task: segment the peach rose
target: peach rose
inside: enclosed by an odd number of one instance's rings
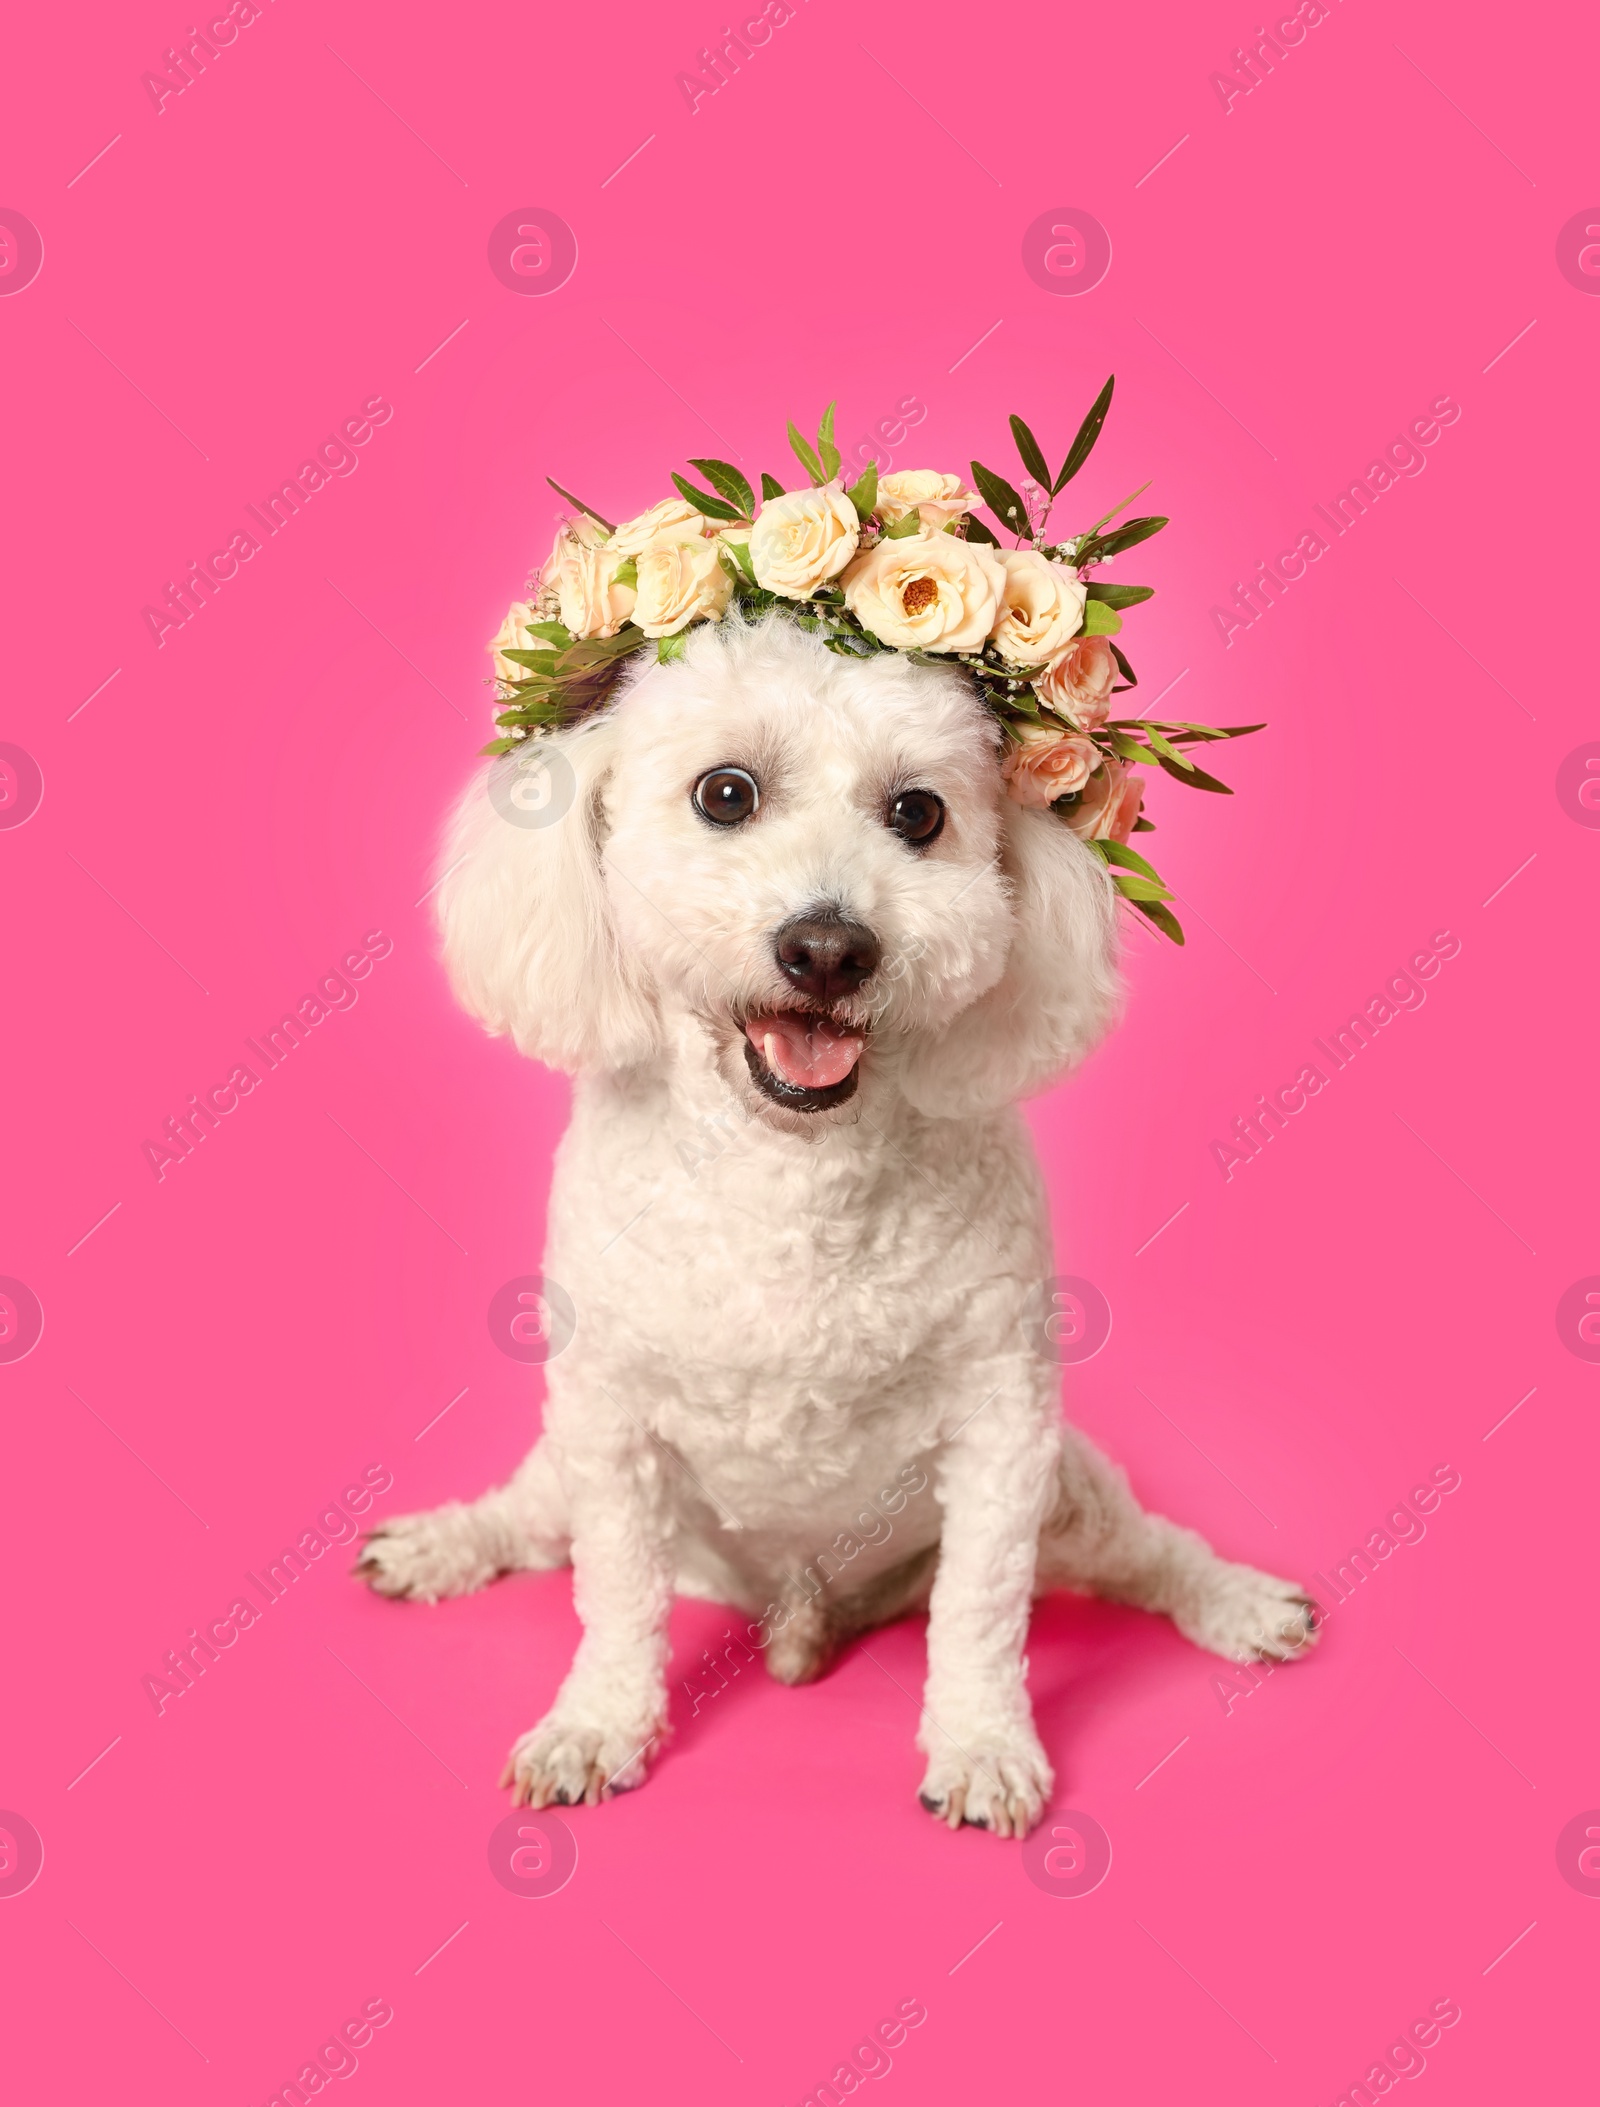
[[[1070,567],[1053,562],[1034,550],[1013,549],[1000,553],[1006,576],[1004,602],[992,636],[998,652],[1012,665],[1043,664],[1060,653],[1081,628],[1088,591]]]
[[[501,655],[506,648],[526,650],[548,648],[544,640],[531,634],[531,625],[536,618],[533,608],[527,602],[517,601],[511,605],[496,636],[489,643],[493,671],[497,680],[504,682],[520,681],[528,677],[527,670]]]
[[[1092,740],[1080,734],[1062,735],[1045,728],[1026,727],[1020,744],[1012,745],[1001,765],[1009,796],[1024,806],[1046,807],[1062,796],[1082,790],[1101,755]]]
[[[635,595],[633,587],[615,584],[615,573],[621,561],[610,541],[602,539],[593,523],[584,518],[562,524],[550,556],[540,575],[541,586],[556,593],[561,621],[575,638],[611,637],[617,633],[633,612]]]
[[[885,526],[896,522],[917,509],[923,529],[938,532],[950,521],[959,519],[982,501],[978,493],[967,489],[961,476],[931,471],[901,471],[879,478],[874,510]]]
[[[994,624],[1005,586],[1005,571],[995,551],[939,531],[883,541],[858,556],[842,577],[846,604],[871,634],[891,647],[942,652],[979,653]]]
[[[648,548],[705,538],[715,524],[683,499],[675,498],[661,502],[634,518],[619,525],[606,544],[620,562],[639,555]]]
[[[636,560],[639,584],[632,616],[647,637],[674,635],[698,619],[721,619],[733,594],[733,580],[721,562],[718,543],[702,537],[649,546]]]
[[[1101,773],[1090,778],[1077,805],[1067,810],[1066,820],[1081,840],[1101,839],[1126,844],[1142,804],[1143,782],[1116,757],[1104,757]]]
[[[836,477],[825,485],[793,492],[765,501],[748,537],[751,562],[758,583],[765,589],[788,599],[803,600],[820,588],[831,585],[857,551],[860,523],[853,503],[845,496],[842,480]]]
[[[1111,694],[1118,670],[1109,639],[1099,636],[1078,638],[1052,659],[1045,674],[1034,682],[1035,693],[1048,708],[1063,714],[1083,730],[1099,729],[1109,716]]]

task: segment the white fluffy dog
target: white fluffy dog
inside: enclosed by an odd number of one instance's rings
[[[578,1082],[555,1168],[546,1269],[577,1311],[571,1344],[549,1362],[545,1433],[507,1485],[471,1503],[386,1523],[367,1544],[360,1569],[379,1592],[432,1600],[478,1588],[503,1571],[572,1565],[583,1639],[550,1711],[514,1748],[507,1772],[520,1804],[591,1802],[639,1782],[668,1721],[668,1615],[675,1591],[739,1606],[750,1644],[785,1683],[816,1676],[842,1639],[922,1607],[929,1611],[921,1802],[938,1817],[1020,1836],[1042,1813],[1053,1775],[1031,1719],[1024,1650],[1032,1596],[1067,1587],[1167,1613],[1188,1638],[1229,1658],[1288,1657],[1314,1638],[1314,1609],[1296,1586],[1219,1558],[1193,1533],[1138,1508],[1121,1473],[1059,1418],[1058,1371],[1029,1318],[1053,1269],[1041,1179],[1016,1101],[1051,1084],[1095,1046],[1115,1011],[1114,904],[1104,867],[1056,816],[1005,797],[994,721],[959,673],[891,654],[847,659],[782,618],[696,630],[681,661],[652,668],[578,728],[492,763],[455,815],[440,894],[445,958],[460,999],[489,1028]],[[527,769],[541,787],[528,812],[508,796]]]

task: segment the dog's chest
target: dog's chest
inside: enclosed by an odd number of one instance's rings
[[[1025,1132],[1012,1120],[937,1124],[937,1148],[920,1132],[893,1134],[863,1124],[810,1145],[730,1120],[680,1125],[621,1095],[581,1103],[560,1152],[551,1208],[550,1270],[574,1298],[584,1351],[698,1410],[796,1434],[802,1420],[821,1430],[887,1390],[938,1385],[942,1368],[994,1349],[995,1311],[1011,1288],[1018,1299],[1042,1264],[1038,1176]]]

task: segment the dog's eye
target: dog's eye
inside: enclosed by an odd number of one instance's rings
[[[700,779],[693,790],[693,802],[703,817],[717,826],[730,827],[750,818],[759,807],[760,795],[758,784],[750,774],[742,769],[726,767],[712,770]]]
[[[941,832],[945,818],[945,805],[936,794],[924,790],[912,790],[898,793],[891,803],[887,816],[887,826],[909,844],[920,847],[930,844]]]

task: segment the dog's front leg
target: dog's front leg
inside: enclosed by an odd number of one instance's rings
[[[667,1494],[661,1456],[640,1429],[603,1399],[586,1407],[581,1432],[570,1446],[558,1447],[558,1465],[570,1507],[575,1604],[584,1631],[571,1668],[548,1715],[516,1743],[502,1783],[511,1783],[516,1805],[589,1804],[643,1782],[649,1755],[666,1722],[667,1623],[673,1595]]]
[[[1039,1398],[1037,1369],[1022,1361],[994,1362],[975,1372],[970,1413],[948,1438],[938,1462],[937,1488],[943,1511],[939,1565],[931,1597],[928,1636],[928,1671],[919,1744],[931,1759],[919,1794],[924,1806],[954,1827],[965,1821],[1003,1836],[1023,1836],[1038,1818],[1053,1785],[1053,1774],[1034,1729],[1024,1657],[1040,1522],[1052,1488],[1060,1441],[1053,1414]]]

